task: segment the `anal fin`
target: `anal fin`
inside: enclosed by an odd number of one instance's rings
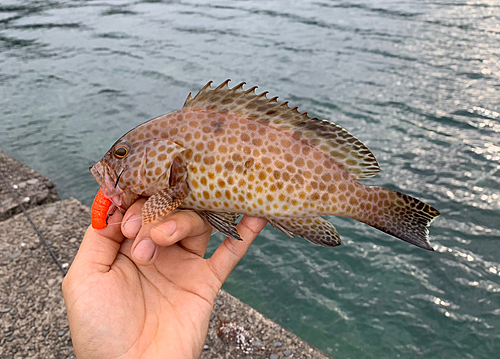
[[[238,233],[236,226],[236,222],[240,214],[234,213],[220,213],[208,211],[197,210],[196,212],[203,218],[216,230],[227,236],[237,240],[242,240]]]
[[[270,224],[275,228],[280,230],[287,235],[291,237],[294,235],[301,237],[316,245],[327,247],[334,247],[341,244],[340,236],[334,226],[329,222],[321,217],[307,217],[303,218],[281,218],[269,220]]]

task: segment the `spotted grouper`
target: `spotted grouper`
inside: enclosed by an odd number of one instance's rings
[[[424,202],[399,192],[379,187],[365,186],[356,180],[373,177],[380,169],[374,156],[366,146],[341,127],[330,122],[309,117],[288,106],[288,102],[279,103],[276,97],[269,99],[266,92],[257,94],[254,87],[244,90],[244,82],[230,89],[228,80],[213,90],[209,81],[194,98],[189,95],[182,109],[156,118],[137,126],[118,140],[98,163],[90,168],[106,197],[119,207],[126,209],[140,196],[149,197],[142,210],[142,222],[146,224],[161,218],[177,208],[194,210],[215,229],[232,238],[241,240],[235,226],[241,213],[264,218],[273,226],[291,237],[298,236],[318,245],[332,247],[342,243],[334,226],[321,216],[329,215],[353,218],[400,239],[425,249],[432,250],[428,240],[428,226],[440,213]]]

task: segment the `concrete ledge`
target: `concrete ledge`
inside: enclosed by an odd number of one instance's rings
[[[35,207],[42,204],[58,201],[59,197],[53,183],[32,169],[4,153],[0,150],[0,170],[3,174],[16,193],[18,197],[27,209]],[[9,189],[4,187],[0,176],[0,222],[13,215],[21,212],[21,208],[18,206],[18,202],[13,198]]]
[[[25,216],[22,213],[0,223],[0,306],[0,357],[5,359],[24,358],[75,358],[71,344],[69,330],[61,288],[63,276],[46,248]],[[28,210],[33,221],[48,241],[57,257],[67,266],[75,254],[88,223],[89,210],[74,198]]]
[[[279,325],[223,290],[221,290],[215,302],[213,314],[213,318],[210,323],[204,351],[201,357],[202,359],[261,358],[277,359],[282,358],[331,358],[324,353],[310,345],[292,333],[284,329]],[[251,343],[246,346],[239,345],[233,340],[227,340],[236,335],[246,336],[246,340],[251,339]],[[224,335],[224,328],[229,331],[229,335]],[[247,333],[242,332],[243,328]]]
[[[23,213],[0,222],[0,307],[0,358],[10,359],[19,358],[75,358],[72,346],[61,289],[63,275],[49,254]],[[204,349],[201,358],[205,359],[226,358],[329,358],[327,355],[310,345],[226,292],[221,290],[216,300]],[[90,209],[75,199],[71,198],[59,201],[38,206],[34,203],[28,202],[34,207],[27,212],[49,242],[55,254],[64,266],[69,266],[78,249],[79,245],[90,220]],[[5,160],[6,155],[0,152],[3,173],[9,173],[9,180],[19,183],[29,178],[38,178],[40,183],[48,184],[40,175],[14,160]],[[6,200],[8,193],[4,190],[0,194],[1,200]],[[246,344],[238,343],[237,337],[246,339]],[[49,194],[54,193],[53,186],[49,188]],[[46,198],[54,198],[50,194]],[[20,193],[35,193],[36,191]]]

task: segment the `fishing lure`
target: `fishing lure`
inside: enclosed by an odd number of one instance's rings
[[[112,203],[109,199],[105,197],[101,189],[100,188],[95,197],[94,201],[92,205],[91,214],[91,224],[94,229],[104,229],[107,225],[108,212],[110,207]]]

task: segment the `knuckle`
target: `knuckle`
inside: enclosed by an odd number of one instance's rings
[[[214,287],[217,288],[217,292],[222,286],[224,282],[224,279],[222,273],[216,268],[212,262],[213,261],[207,261],[208,265],[215,278],[217,283],[216,283]]]
[[[188,211],[184,211],[181,213],[184,213],[185,217],[192,223],[200,224],[204,222],[204,221],[196,212],[189,210]]]
[[[239,252],[235,245],[235,240],[230,238],[227,239],[222,242],[222,245],[224,245],[230,254],[234,256],[239,258],[240,257]]]
[[[245,228],[245,229],[251,233],[252,237],[256,237],[259,233],[261,231],[257,231],[253,229],[253,227],[249,221],[249,217],[244,216],[240,222],[240,225]]]
[[[142,208],[144,205],[146,201],[146,199],[144,198],[139,198],[128,208],[126,212],[140,213],[142,212]]]
[[[181,225],[186,235],[204,235],[213,228],[194,211],[183,211],[179,213],[180,217],[178,218]]]
[[[256,238],[263,229],[267,223],[267,220],[261,218],[249,216],[244,215],[239,224],[243,227],[251,234],[250,238]]]

